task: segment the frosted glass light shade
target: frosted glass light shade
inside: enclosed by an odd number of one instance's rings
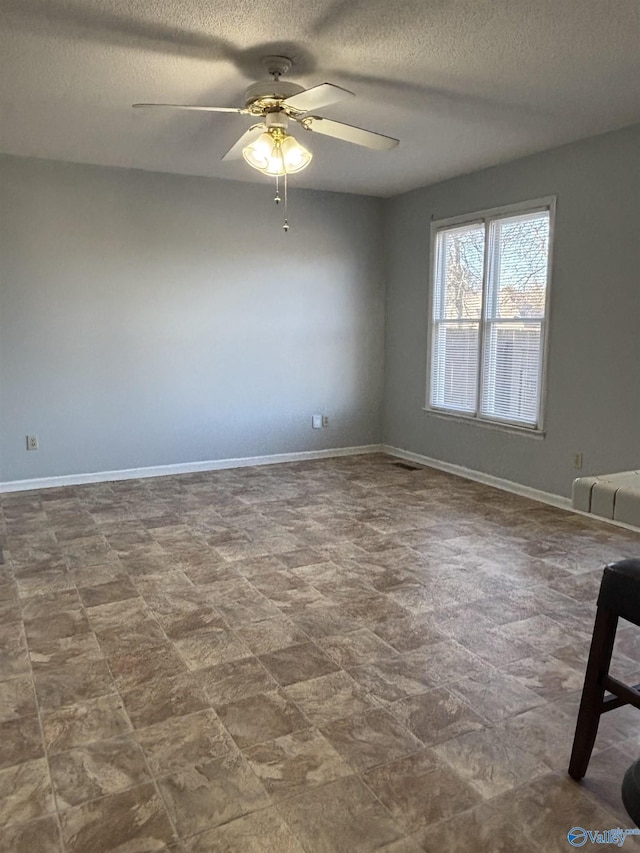
[[[288,136],[281,142],[281,148],[284,161],[284,167],[287,174],[295,173],[301,171],[308,166],[312,158],[312,154],[292,136]]]
[[[273,140],[271,136],[268,132],[264,132],[252,143],[243,150],[243,157],[252,167],[262,171],[266,169],[268,165],[271,152],[274,146]]]
[[[247,163],[259,171],[270,176],[279,176],[299,172],[307,166],[312,158],[312,153],[298,143],[294,137],[287,135],[282,139],[266,131],[252,143],[243,150],[243,156]]]

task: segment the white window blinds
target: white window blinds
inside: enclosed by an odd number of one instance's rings
[[[435,233],[429,391],[430,407],[466,416],[535,428],[539,427],[547,287],[550,219],[549,208],[544,208],[508,216],[487,216],[473,222],[437,229]]]

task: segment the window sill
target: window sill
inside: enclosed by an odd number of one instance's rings
[[[467,424],[514,434],[521,436],[527,436],[534,439],[544,439],[546,435],[546,431],[542,429],[534,429],[525,427],[521,427],[514,424],[503,423],[465,416],[426,407],[421,408],[427,414],[443,420]]]

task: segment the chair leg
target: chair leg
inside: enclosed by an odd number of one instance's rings
[[[578,781],[585,775],[596,738],[605,690],[604,681],[609,669],[615,639],[618,617],[604,608],[598,608],[596,617],[575,733],[569,767],[569,776]]]

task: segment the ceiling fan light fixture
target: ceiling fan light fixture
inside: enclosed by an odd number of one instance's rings
[[[280,144],[276,143],[269,157],[267,166],[261,171],[270,176],[281,176],[287,173],[286,172]]]
[[[246,162],[254,168],[260,171],[266,170],[274,147],[274,142],[270,134],[265,131],[252,143],[243,149],[242,153]]]
[[[286,174],[298,173],[308,166],[312,158],[312,153],[303,146],[291,135],[287,135],[281,144],[281,148]]]
[[[288,133],[289,125],[300,125],[303,129],[376,150],[388,150],[398,145],[398,139],[314,114],[319,109],[346,98],[353,97],[353,93],[339,86],[325,82],[307,89],[295,83],[280,80],[290,68],[293,60],[282,56],[266,56],[262,61],[272,79],[260,81],[249,86],[246,91],[244,108],[221,107],[193,104],[161,104],[139,103],[132,106],[152,108],[190,110],[218,113],[235,113],[249,116],[258,121],[247,129],[222,157],[224,161],[238,159],[241,155],[250,166],[265,175],[275,179],[275,203],[280,205],[280,178],[283,177],[284,215],[283,230],[288,232],[287,205],[287,193],[288,175],[297,173],[305,169],[311,161],[313,154]]]
[[[243,149],[243,157],[248,164],[262,173],[272,177],[295,173],[304,169],[312,159],[312,154],[293,137],[285,133],[279,128],[271,128],[259,136],[259,138]]]

